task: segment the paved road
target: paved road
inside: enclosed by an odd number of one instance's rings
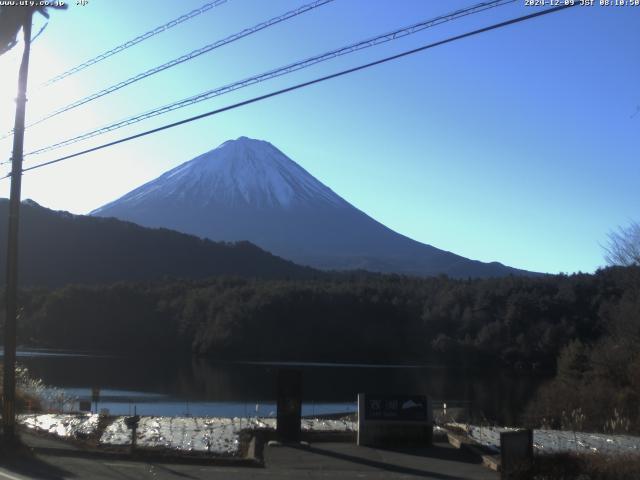
[[[273,472],[273,478],[319,478],[356,479],[401,479],[418,478],[440,480],[497,480],[499,475],[483,467],[475,456],[453,448],[447,443],[437,443],[431,448],[404,449],[395,451],[362,447],[345,443],[317,443],[306,449],[285,447],[265,449],[266,470]]]
[[[264,447],[265,468],[237,467],[218,467],[198,465],[170,464],[116,460],[84,454],[60,442],[36,440],[25,437],[27,443],[38,442],[37,455],[27,460],[19,460],[15,458],[0,458],[0,480],[16,480],[39,479],[45,480],[78,479],[162,480],[207,479],[312,479],[413,479],[417,478],[439,480],[497,480],[498,475],[481,466],[473,456],[441,442],[430,448],[396,451],[366,448],[344,443],[317,443],[308,448],[276,447]]]

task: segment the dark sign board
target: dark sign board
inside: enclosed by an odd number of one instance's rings
[[[79,403],[79,407],[80,411],[85,412],[91,411],[91,402],[88,400],[80,400]]]
[[[430,419],[428,408],[429,408],[427,397],[423,395],[380,395],[366,394],[364,409],[365,407],[364,417],[365,421],[375,420],[394,421],[419,421],[424,422]]]
[[[136,429],[138,425],[140,420],[140,416],[139,415],[135,415],[133,416],[129,416],[124,418],[125,425],[126,425],[128,429]]]

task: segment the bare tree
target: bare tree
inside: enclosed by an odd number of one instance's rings
[[[609,265],[632,266],[640,266],[640,223],[634,221],[625,227],[620,227],[615,231],[609,232],[607,244],[603,246],[605,253],[605,259]]]

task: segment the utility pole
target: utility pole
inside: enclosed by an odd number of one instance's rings
[[[24,38],[24,48],[19,73],[14,130],[8,228],[6,294],[6,314],[4,330],[4,356],[3,401],[2,418],[4,439],[6,443],[12,443],[16,440],[15,423],[15,391],[16,333],[17,311],[18,263],[18,239],[24,137],[25,123],[26,97],[31,36],[33,9],[29,8],[22,8],[21,19]]]

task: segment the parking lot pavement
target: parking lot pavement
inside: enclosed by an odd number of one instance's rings
[[[499,475],[483,467],[477,458],[463,450],[457,450],[445,443],[437,443],[432,447],[393,450],[362,447],[349,443],[315,443],[307,447],[293,446],[264,447],[264,468],[247,467],[176,464],[111,458],[88,454],[63,442],[24,434],[23,439],[26,444],[34,448],[33,454],[26,456],[3,456],[0,460],[0,480],[20,480],[35,479],[50,480],[73,479],[152,479],[156,480],[173,479],[291,479],[298,478],[321,479],[397,479],[418,478],[440,480],[496,480]]]

